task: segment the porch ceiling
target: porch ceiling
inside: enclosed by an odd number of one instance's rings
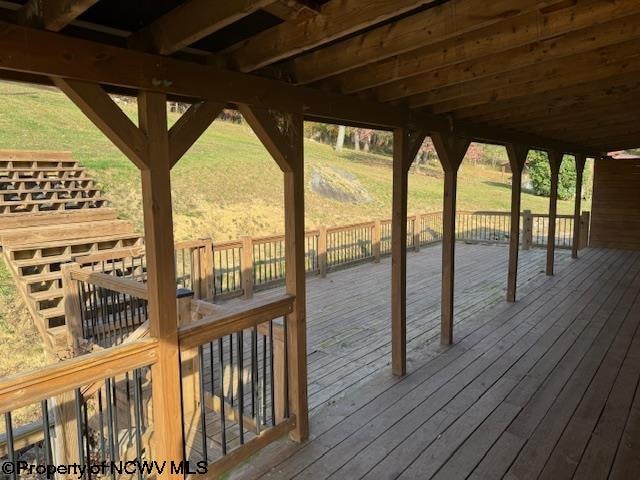
[[[323,0],[244,0],[213,8],[208,0],[174,0],[134,2],[123,0],[29,0],[25,1],[0,1],[0,20],[6,21],[0,39],[10,46],[14,36],[26,37],[26,32],[9,29],[11,23],[58,32],[62,35],[122,48],[112,52],[125,64],[140,57],[123,57],[128,52],[143,52],[173,57],[195,65],[186,75],[202,73],[205,64],[210,72],[240,72],[277,82],[247,83],[246,102],[255,86],[260,103],[279,89],[270,106],[282,103],[293,107],[291,98],[299,94],[301,107],[310,118],[332,119],[358,124],[392,126],[402,122],[426,123],[434,130],[453,129],[477,139],[499,143],[516,141],[540,148],[555,148],[592,154],[640,146],[640,110],[640,3],[635,0],[502,0],[482,3],[475,0]],[[49,76],[67,76],[62,69],[28,68],[16,58],[0,54],[0,74],[7,78],[46,82]],[[108,77],[101,80],[113,88],[136,88],[116,62],[110,67],[124,77],[121,83]],[[196,98],[203,92],[190,86],[182,90],[166,89],[179,97]],[[242,77],[224,75],[220,83],[228,88]],[[29,36],[30,41],[44,42],[51,37]],[[306,88],[281,90],[282,83]],[[325,96],[328,107],[320,108]],[[178,69],[182,64],[166,64]]]

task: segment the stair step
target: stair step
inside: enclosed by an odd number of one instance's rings
[[[25,276],[20,279],[28,286],[39,283],[42,283],[62,279],[61,271],[53,271],[55,272],[50,272],[32,275]]]
[[[32,298],[36,301],[42,301],[55,299],[63,297],[63,288],[55,288],[53,289],[30,293],[31,298]]]
[[[77,162],[72,157],[72,153],[69,151],[54,151],[32,150],[22,150],[2,149],[0,152],[0,161],[18,161],[22,162],[27,161],[33,161],[37,162],[42,161],[69,162]]]
[[[2,218],[2,230],[0,230],[0,238],[10,230],[14,230],[20,228],[39,227],[49,225],[57,225],[106,220],[117,220],[117,213],[115,209],[108,207],[94,209],[86,210],[51,212],[18,213],[8,216]]]
[[[10,253],[16,253],[30,251],[51,249],[60,248],[71,247],[73,256],[79,256],[99,252],[103,250],[109,250],[113,248],[126,248],[134,244],[121,247],[108,247],[102,248],[92,251],[84,251],[73,248],[84,245],[91,245],[97,243],[105,243],[116,242],[120,240],[140,240],[143,238],[141,234],[134,232],[133,233],[98,236],[94,236],[83,238],[71,239],[63,241],[54,241],[25,245],[12,245],[6,246],[6,250]]]
[[[90,222],[70,223],[62,225],[53,225],[37,227],[31,227],[15,229],[2,235],[1,240],[2,244],[10,248],[15,245],[21,245],[28,246],[40,244],[44,242],[70,240],[82,238],[87,239],[87,236],[98,237],[105,235],[124,234],[128,234],[133,233],[133,227],[130,222],[122,220],[104,220]]]
[[[43,317],[48,320],[58,317],[64,317],[64,308],[61,306],[56,306],[58,307],[54,307],[40,310],[37,312]]]

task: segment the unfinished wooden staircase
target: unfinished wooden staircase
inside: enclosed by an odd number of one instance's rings
[[[80,255],[141,245],[143,241],[142,236],[134,231],[131,223],[117,219],[117,212],[108,206],[108,201],[82,167],[66,152],[0,150],[0,242],[6,262],[45,342],[49,343],[56,328],[64,325],[64,315],[60,265]]]

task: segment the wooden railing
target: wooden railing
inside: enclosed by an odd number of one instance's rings
[[[285,277],[284,235],[275,235],[266,237],[244,237],[240,240],[213,244],[210,239],[195,240],[176,243],[175,250],[176,286],[193,290],[195,298],[210,300],[214,298],[240,296],[251,298],[254,292],[282,283]],[[369,261],[378,262],[382,257],[391,254],[391,220],[387,219],[336,227],[323,227],[305,233],[305,267],[307,273],[323,276],[332,271]],[[457,215],[456,238],[461,242],[508,243],[510,232],[510,214],[506,212],[480,211],[476,212],[458,211]],[[77,258],[80,264],[103,272],[144,280],[146,270],[144,247],[121,252],[108,252]],[[442,212],[435,212],[407,217],[407,247],[416,251],[425,246],[439,242],[442,238]],[[521,241],[523,248],[545,246],[547,241],[548,215],[525,212],[521,215]],[[573,232],[573,215],[558,215],[556,222],[556,248],[571,248]],[[588,236],[589,213],[585,212],[581,219],[581,239],[586,240]]]
[[[204,461],[208,466],[208,477],[214,478],[293,429],[295,425],[295,417],[289,413],[289,384],[295,380],[289,378],[289,351],[286,315],[292,312],[294,297],[287,295],[278,295],[229,308],[198,300],[182,300],[179,336],[181,365],[186,459],[192,462]]]
[[[21,461],[34,465],[96,464],[101,462],[142,460],[153,458],[151,440],[153,430],[150,368],[157,360],[157,341],[145,339],[88,354],[0,381],[0,412],[4,417],[4,430],[2,434],[2,460],[15,464]],[[37,478],[22,471],[21,477]],[[18,479],[18,472],[6,476]],[[37,475],[43,479],[47,475]]]
[[[283,281],[285,277],[284,246],[284,236],[244,237],[239,241],[213,244],[215,262],[214,267],[215,297],[241,295],[250,298],[255,290],[263,289]],[[324,276],[331,271],[368,261],[379,262],[381,257],[391,253],[391,220],[387,219],[329,228],[323,227],[305,233],[306,273]],[[456,238],[461,242],[509,243],[510,231],[510,212],[457,212]],[[442,238],[442,212],[436,212],[407,217],[407,247],[417,251],[422,247],[439,242]],[[546,245],[547,237],[548,215],[525,212],[521,216],[521,242],[524,248]],[[573,215],[558,215],[556,222],[556,247],[561,248],[571,248],[573,231]],[[589,213],[585,212],[581,221],[581,239],[588,239]]]
[[[295,427],[295,417],[289,413],[289,384],[296,380],[289,378],[288,342],[286,315],[293,311],[294,296],[278,295],[229,306],[216,305],[206,300],[194,299],[191,291],[180,287],[182,283],[178,275],[177,301],[182,385],[181,383],[185,459],[193,462],[204,461],[209,465],[209,474],[214,476],[230,468]],[[119,348],[148,336],[146,313],[147,288],[144,280],[125,258],[122,270],[122,259],[105,265],[105,272],[100,271],[92,257],[64,266],[65,309],[70,342],[78,353],[88,350]]]

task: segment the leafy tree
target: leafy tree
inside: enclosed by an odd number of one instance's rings
[[[533,189],[536,194],[542,196],[550,196],[551,172],[548,157],[545,152],[537,151],[530,151],[527,161],[527,166]],[[566,156],[563,160],[560,168],[558,186],[558,199],[565,200],[572,198],[575,194],[576,176],[575,159]],[[584,173],[588,176],[586,169]]]

